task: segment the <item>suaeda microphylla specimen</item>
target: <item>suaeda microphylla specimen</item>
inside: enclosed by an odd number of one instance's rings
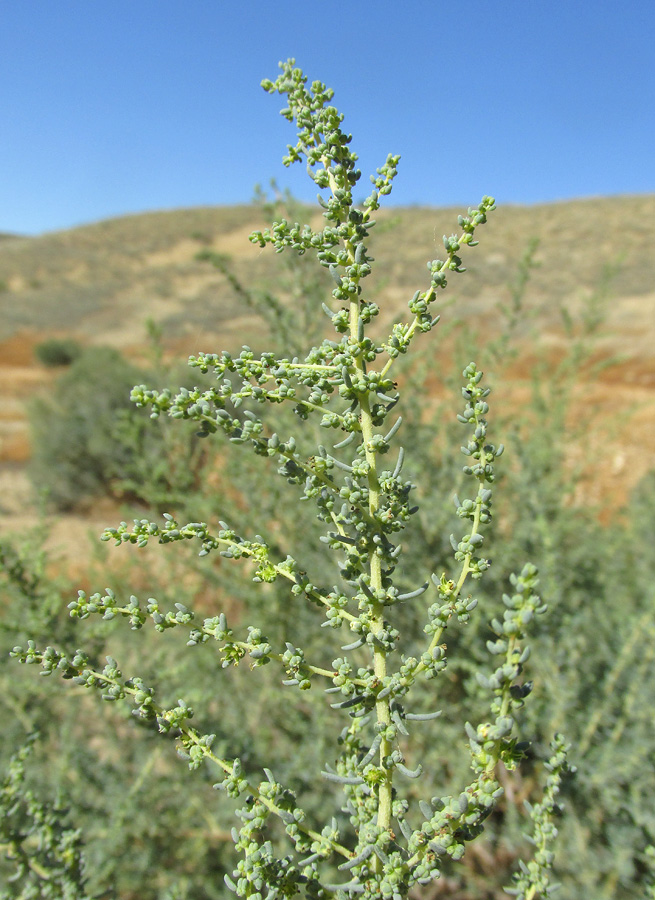
[[[488,439],[489,392],[474,361],[464,367],[460,421],[469,497],[453,499],[462,528],[451,539],[453,555],[451,571],[416,573],[416,588],[402,592],[393,583],[417,507],[412,501],[413,484],[405,477],[401,398],[393,367],[439,323],[438,300],[450,277],[464,271],[460,252],[477,244],[474,236],[496,206],[490,196],[458,219],[458,232],[444,238],[444,258],[428,262],[428,281],[409,301],[409,315],[394,323],[384,338],[373,337],[380,309],[365,287],[374,262],[367,249],[376,214],[396,175],[399,157],[390,155],[372,178],[373,190],[359,207],[352,198],[361,174],[330,89],[317,80],[308,88],[304,73],[288,59],[276,81],[263,81],[265,91],[286,98],[282,115],[297,126],[297,144],[289,146],[284,165],[305,161],[324,213],[322,230],[282,220],[250,236],[253,243],[280,253],[313,254],[335,281],[323,307],[337,335],[311,348],[303,360],[243,348],[238,355],[201,353],[189,360],[192,367],[213,378],[212,386],[172,392],[135,387],[132,400],[152,413],[194,422],[204,437],[222,433],[238,448],[274,461],[294,503],[307,500],[324,526],[324,552],[334,560],[337,581],[331,586],[318,584],[293,552],[276,559],[263,536],[243,537],[229,524],[180,523],[168,514],[158,523],[144,519],[106,530],[102,538],[122,544],[197,542],[201,557],[214,553],[254,566],[254,582],[288,582],[289,603],[314,605],[317,625],[343,633],[342,657],[315,660],[291,642],[274,647],[258,626],[234,633],[223,612],[202,620],[182,604],[166,612],[155,600],[121,599],[111,591],[90,596],[83,593],[69,606],[73,617],[125,618],[135,630],[150,622],[158,631],[183,628],[189,646],[212,648],[225,668],[243,662],[280,680],[280,691],[325,689],[327,701],[344,716],[334,741],[334,757],[319,764],[316,774],[335,786],[335,806],[323,822],[311,822],[293,792],[275,779],[275,758],[261,775],[237,758],[223,758],[212,751],[214,737],[190,725],[193,711],[183,699],[171,709],[158,704],[154,689],[137,677],[126,678],[113,658],[99,671],[81,650],[69,657],[53,648],[15,648],[14,656],[100,693],[105,700],[129,702],[137,719],[155,722],[161,734],[176,733],[179,751],[191,769],[210,763],[221,773],[216,788],[244,801],[233,837],[239,860],[225,885],[239,897],[271,900],[297,896],[402,900],[413,887],[439,879],[445,859],[460,860],[504,794],[496,772],[500,765],[513,771],[525,753],[515,734],[515,720],[532,688],[522,673],[530,651],[524,640],[529,623],[546,610],[537,593],[537,570],[529,563],[511,578],[503,613],[490,619],[495,638],[487,642],[490,663],[476,675],[489,700],[487,719],[470,723],[462,709],[460,753],[468,746],[471,776],[454,795],[421,797],[422,766],[413,746],[414,730],[438,727],[439,683],[449,658],[445,632],[479,614],[470,587],[491,564],[483,555],[486,530],[490,524],[496,461],[504,449]],[[545,799],[533,809],[536,854],[519,872],[510,891],[529,899],[548,892],[555,799],[566,764],[566,746],[555,736]],[[419,653],[408,653],[395,613],[404,604],[422,604],[425,640]],[[262,415],[267,404],[291,404],[297,416],[298,435],[278,435]],[[426,681],[434,686],[434,710],[419,713],[412,705],[412,688]],[[299,433],[310,420],[324,430],[324,440],[307,455]],[[283,852],[268,834],[269,819],[281,819],[289,843]]]

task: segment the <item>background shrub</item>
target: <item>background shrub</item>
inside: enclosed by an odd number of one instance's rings
[[[79,343],[72,339],[58,338],[51,338],[35,346],[34,351],[36,357],[39,362],[49,368],[68,366],[72,364],[83,352],[82,348]]]
[[[157,507],[159,502],[174,503],[177,495],[186,493],[193,484],[202,455],[198,441],[188,433],[181,436],[139,414],[130,399],[131,388],[154,374],[129,363],[117,350],[107,347],[93,347],[85,350],[56,381],[52,391],[33,402],[30,409],[32,445],[31,477],[36,488],[45,494],[51,506],[60,511],[70,510],[101,496],[116,498],[130,497]]]
[[[127,363],[117,350],[105,347],[87,348],[58,379],[51,394],[38,399],[32,404],[30,412],[33,445],[31,473],[36,486],[47,493],[48,500],[59,510],[71,509],[86,498],[113,492],[113,486],[122,473],[128,469],[132,459],[132,450],[126,447],[120,435],[121,420],[130,410],[130,391],[133,384],[143,379],[144,373],[136,367]]]

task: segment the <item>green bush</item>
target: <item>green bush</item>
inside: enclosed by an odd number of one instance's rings
[[[117,350],[105,347],[85,349],[76,361],[57,379],[51,392],[33,402],[30,409],[32,445],[31,477],[36,488],[44,493],[52,506],[61,511],[69,510],[103,496],[144,502],[156,507],[160,501],[174,507],[176,495],[184,496],[196,482],[203,455],[198,441],[191,435],[177,435],[138,414],[130,400],[130,393],[134,383],[145,379],[148,373],[125,360]]]
[[[274,462],[301,519],[304,499],[320,524],[323,557],[336,569],[334,586],[317,579],[300,545],[284,555],[257,533],[247,539],[220,519],[216,528],[196,519],[183,525],[167,512],[161,524],[142,518],[106,530],[103,539],[132,544],[195,542],[202,558],[214,552],[253,563],[255,584],[285,584],[293,607],[310,609],[309,640],[292,620],[285,643],[265,634],[265,618],[239,636],[228,624],[225,612],[201,620],[181,601],[170,612],[157,600],[120,599],[112,589],[88,597],[83,591],[69,607],[74,618],[127,619],[135,630],[150,622],[160,632],[182,628],[188,647],[215,646],[222,670],[246,660],[253,670],[268,665],[281,672],[283,685],[301,692],[294,705],[302,710],[304,692],[321,683],[340,715],[327,749],[307,773],[301,802],[289,783],[280,780],[283,762],[273,744],[262,763],[242,757],[245,728],[232,735],[195,729],[189,695],[168,706],[141,675],[126,678],[112,655],[101,668],[86,651],[15,646],[12,656],[100,693],[106,701],[127,703],[140,723],[177,738],[178,752],[192,770],[212,766],[228,799],[243,798],[233,839],[240,858],[223,880],[236,895],[261,900],[297,896],[403,900],[413,888],[438,880],[479,836],[504,795],[500,771],[515,771],[529,746],[516,737],[518,715],[533,687],[523,676],[528,625],[546,609],[536,591],[538,570],[528,562],[510,580],[480,664],[472,653],[478,683],[476,710],[454,703],[447,685],[437,710],[427,688],[443,681],[447,658],[446,631],[468,624],[478,601],[469,591],[491,565],[482,550],[490,521],[496,462],[505,448],[488,440],[488,390],[474,361],[464,366],[460,425],[465,429],[463,498],[454,501],[459,524],[450,538],[452,559],[440,570],[430,561],[423,571],[393,576],[402,566],[403,544],[398,540],[420,508],[409,498],[416,486],[402,473],[405,453],[399,442],[401,397],[390,371],[439,320],[432,307],[453,274],[463,271],[460,250],[476,244],[473,236],[495,206],[489,197],[458,219],[459,233],[444,237],[445,258],[428,262],[429,286],[410,299],[408,320],[395,322],[387,338],[371,337],[380,308],[363,290],[373,262],[366,245],[383,197],[391,191],[399,158],[391,155],[372,178],[374,189],[361,208],[353,204],[353,189],[360,176],[330,90],[317,81],[308,92],[305,77],[290,59],[275,82],[263,82],[265,89],[288,99],[284,115],[298,126],[298,143],[284,160],[287,165],[306,156],[310,178],[328,194],[322,231],[281,220],[250,237],[254,243],[304,255],[309,250],[333,278],[332,305],[323,304],[338,340],[324,339],[301,359],[243,349],[240,354],[200,354],[189,363],[203,375],[211,372],[216,385],[170,392],[135,386],[131,397],[152,415],[194,421],[202,438],[223,432],[236,447]],[[549,887],[556,797],[567,766],[565,740],[552,737],[544,797],[531,812],[536,852],[514,877],[514,894],[526,900]],[[423,766],[421,728],[444,712],[467,750],[469,768],[453,787],[444,782],[435,796],[432,775]],[[298,421],[291,435],[281,434],[260,412],[289,405]],[[404,610],[429,591],[436,595],[414,606],[425,632],[416,642],[411,625],[403,636]],[[101,472],[109,434],[87,445]],[[91,416],[101,390],[95,383],[87,412],[77,394],[81,423]],[[299,739],[316,750],[318,734],[308,720]],[[327,784],[330,801],[314,811],[312,800]],[[318,427],[331,449],[314,441]],[[275,523],[261,522],[267,532]]]
[[[87,349],[56,382],[51,395],[39,398],[31,405],[32,445],[31,475],[37,488],[46,492],[49,500],[58,510],[70,509],[85,499],[111,493],[117,480],[133,461],[133,455],[124,445],[119,433],[124,417],[130,413],[129,397],[131,386],[143,377],[141,370],[127,363],[118,351],[104,346]]]
[[[485,492],[467,501],[486,424],[481,406],[473,435],[463,441],[446,397],[427,414],[426,373],[461,390],[460,382],[430,350],[417,354],[416,339],[437,324],[422,306],[433,301],[445,274],[459,269],[453,238],[446,238],[446,261],[430,267],[432,285],[412,299],[411,316],[385,342],[370,329],[377,312],[369,299],[350,304],[353,259],[331,260],[319,233],[296,228],[293,216],[276,211],[278,222],[254,238],[305,254],[293,258],[295,278],[316,248],[334,279],[330,315],[339,335],[308,354],[300,349],[304,317],[325,298],[320,285],[298,293],[291,311],[269,294],[248,296],[270,325],[276,358],[243,352],[195,359],[198,390],[133,391],[137,401],[203,432],[229,436],[234,450],[201,467],[196,481],[167,499],[163,480],[131,426],[117,430],[143,494],[157,498],[153,510],[175,511],[175,520],[148,515],[105,533],[123,543],[175,543],[148,583],[148,601],[131,596],[140,573],[103,572],[105,591],[75,598],[47,587],[36,563],[8,545],[5,560],[11,606],[7,643],[19,658],[88,687],[83,716],[73,715],[54,685],[5,670],[6,708],[18,711],[7,748],[20,745],[20,730],[37,725],[44,734],[34,776],[46,796],[52,758],[87,846],[92,891],[138,900],[225,898],[224,875],[242,896],[311,896],[321,864],[324,898],[403,896],[409,861],[401,851],[411,839],[434,851],[436,887],[413,887],[417,896],[454,896],[461,900],[500,900],[520,859],[531,854],[524,832],[531,830],[536,854],[514,884],[521,897],[546,896],[555,825],[565,836],[556,847],[555,872],[566,900],[641,897],[653,841],[655,640],[653,633],[653,477],[643,481],[623,519],[601,527],[596,510],[572,505],[576,474],[566,466],[566,445],[586,437],[569,426],[571,399],[594,334],[571,341],[569,355],[557,370],[536,369],[530,405],[494,416],[511,460],[498,471],[493,510],[502,528],[484,532],[485,557],[477,557]],[[530,684],[521,680],[510,689],[512,723],[489,720],[491,682],[489,657],[508,641],[505,626],[532,570],[509,593],[503,622],[494,621],[515,559],[537,562],[550,614],[533,620],[529,674],[535,689],[519,711]],[[391,386],[370,437],[390,515],[374,534],[405,538],[395,560],[380,587],[373,583],[370,523],[357,491],[370,500],[370,451],[361,438],[368,376],[389,367],[402,388],[399,403]],[[493,339],[467,322],[455,344],[463,364],[475,356],[502,381],[504,361],[514,352],[531,252],[519,268],[502,338]],[[463,587],[447,630],[425,633],[425,594],[413,596],[425,572],[439,573],[437,595],[475,564],[483,578]],[[494,767],[499,791],[483,821],[463,822],[462,816],[477,812],[476,753],[488,753],[483,769],[490,772],[499,748],[508,765]],[[378,753],[389,732],[376,726],[382,689],[368,681],[384,654],[397,734],[385,759]],[[348,188],[335,184],[327,201],[328,227],[342,228],[346,239],[367,223],[349,203]],[[228,794],[242,792],[236,875],[230,827],[236,798],[215,798],[212,772],[203,760],[227,772]],[[554,732],[564,729],[579,776],[562,784],[567,813],[561,819],[555,798],[563,765],[560,743],[549,749]],[[381,782],[393,772],[391,843],[377,830]],[[323,822],[326,832],[315,831],[316,852],[338,860],[308,862],[295,883],[309,824]],[[87,622],[85,654],[63,612],[67,605]],[[341,155],[331,175],[347,179],[352,159],[342,138],[331,149]],[[417,483],[418,511],[393,490],[395,467],[403,485]],[[338,778],[345,782],[344,810],[335,809],[337,839],[329,817]],[[460,416],[465,419],[480,366],[469,369]],[[192,783],[158,733],[167,735],[196,774]],[[387,435],[400,409],[404,418],[385,455],[374,438]],[[376,190],[384,195],[396,170],[393,160],[378,172]],[[291,89],[296,104],[305,97],[292,69],[276,89]],[[435,726],[407,719],[406,710],[430,713],[442,709]],[[182,477],[187,444],[168,447]],[[330,371],[321,394],[311,375],[326,365]],[[95,689],[104,693],[104,720],[91,706]],[[356,265],[366,266],[370,255],[351,240]],[[375,631],[376,601],[384,606],[383,637]],[[346,495],[330,510],[331,478]],[[342,709],[334,709],[317,687],[322,680],[338,689],[326,697]],[[343,366],[331,368],[320,352],[343,355]],[[333,411],[338,428],[322,428],[318,418]],[[411,659],[435,677],[413,679]],[[408,530],[384,531],[407,513]],[[212,259],[240,293],[224,259]],[[424,771],[414,780],[404,773],[420,759]],[[386,645],[401,633],[403,658]],[[402,366],[408,326],[412,365]],[[532,824],[520,808],[527,797],[533,802]],[[130,703],[142,728],[128,730]],[[466,470],[451,448],[464,444]],[[200,558],[183,552],[199,540]],[[189,706],[197,710],[198,732],[191,726]],[[287,346],[298,359],[279,358]],[[511,753],[526,754],[516,769]],[[406,741],[396,719],[413,734]],[[299,796],[307,818],[296,815]],[[343,135],[333,117],[331,135]],[[347,886],[337,893],[330,878]]]
[[[71,339],[52,338],[37,345],[34,349],[35,356],[40,363],[49,368],[69,366],[81,355],[83,351],[79,343]]]

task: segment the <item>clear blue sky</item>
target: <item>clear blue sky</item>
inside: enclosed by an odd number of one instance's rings
[[[290,125],[279,116],[280,98],[266,95],[258,84],[263,77],[275,78],[278,61],[293,55],[309,77],[331,85],[363,169],[364,182],[390,151],[403,156],[391,201],[398,204],[473,204],[488,192],[504,203],[528,203],[594,195],[655,192],[655,0],[500,0],[304,3],[300,0],[229,2],[219,0],[0,0],[0,231],[38,233],[131,212],[188,206],[249,202],[254,184],[274,178],[307,200],[316,195],[301,165],[285,171],[280,160],[294,134]]]

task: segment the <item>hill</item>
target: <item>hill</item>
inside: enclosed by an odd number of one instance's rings
[[[51,381],[53,374],[36,363],[32,348],[48,336],[71,337],[86,345],[111,344],[137,360],[146,346],[148,319],[160,325],[167,351],[182,358],[199,350],[231,349],[246,341],[256,346],[262,334],[261,324],[240,301],[222,274],[195,256],[207,247],[229,258],[232,270],[247,286],[279,286],[279,258],[248,243],[248,233],[267,224],[258,206],[224,208],[201,208],[133,215],[37,237],[2,236],[0,247],[0,488],[5,485],[4,513],[16,511],[9,494],[23,484],[23,503],[27,495],[21,467],[30,455],[24,401]],[[508,285],[516,276],[519,257],[533,239],[539,242],[527,295],[528,310],[518,327],[527,349],[513,368],[517,402],[530,375],[532,335],[537,333],[556,359],[564,343],[561,307],[575,315],[598,288],[608,291],[607,318],[597,343],[598,359],[614,360],[586,390],[584,410],[591,419],[598,414],[619,424],[616,435],[599,450],[607,478],[616,476],[613,489],[621,499],[653,462],[645,448],[655,446],[655,220],[655,196],[625,196],[521,207],[501,206],[480,234],[480,246],[464,255],[469,274],[461,283],[454,277],[446,299],[456,301],[456,315],[493,331],[498,322],[498,303],[508,302]],[[402,310],[417,287],[427,286],[426,262],[443,254],[441,236],[455,230],[459,209],[391,208],[380,216],[373,243],[373,254],[386,262],[366,286],[379,299],[385,321]]]

